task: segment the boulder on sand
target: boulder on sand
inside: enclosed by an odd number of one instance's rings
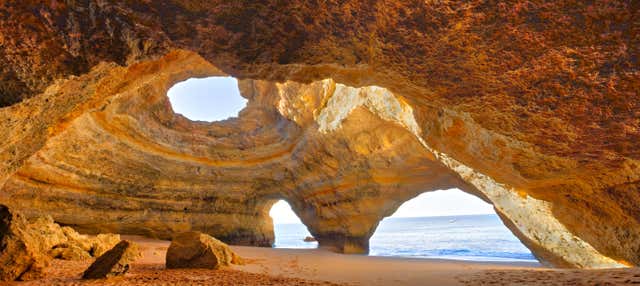
[[[206,234],[198,232],[187,232],[176,235],[173,239],[166,255],[166,268],[201,268],[216,269],[222,266],[228,266],[232,264],[239,264],[241,259],[224,243]]]
[[[130,268],[130,264],[134,262],[140,256],[140,252],[137,246],[133,243],[126,240],[122,240],[118,244],[98,258],[96,260],[83,274],[82,279],[101,279],[125,274]]]
[[[0,281],[28,280],[40,277],[44,268],[48,265],[50,259],[45,250],[56,238],[52,236],[43,241],[29,226],[29,221],[21,214],[11,212],[9,208],[0,204]],[[47,230],[42,231],[47,233]]]

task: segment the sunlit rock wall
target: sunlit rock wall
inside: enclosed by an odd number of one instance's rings
[[[222,239],[250,244],[266,245],[273,239],[266,211],[275,198],[286,197],[324,246],[347,252],[364,252],[368,236],[382,216],[389,214],[403,201],[424,190],[457,186],[493,202],[507,224],[540,258],[560,266],[599,267],[621,264],[639,265],[640,244],[640,94],[638,3],[631,1],[566,1],[529,2],[351,1],[340,3],[281,1],[150,1],[146,2],[6,1],[0,4],[0,107],[0,147],[0,183],[3,201],[37,212],[55,212],[58,219],[92,230],[109,229],[163,236],[178,229],[214,227]],[[189,77],[223,73],[247,79],[240,86],[251,102],[239,119],[212,125],[195,124],[170,112],[164,93],[171,84]],[[355,95],[348,86],[372,89],[374,99]],[[164,55],[176,48],[198,52],[205,60],[181,52]],[[322,81],[329,78],[345,86]]]
[[[134,65],[127,69],[115,67],[97,83],[118,86],[118,90],[78,90],[77,78],[61,83],[55,93],[76,92],[95,102],[90,106],[76,106],[84,109],[76,117],[60,123],[53,120],[37,124],[51,124],[42,129],[52,131],[44,144],[33,139],[33,144],[43,144],[13,175],[7,178],[0,196],[5,201],[30,213],[49,213],[63,224],[72,224],[84,231],[132,233],[169,238],[176,232],[193,228],[209,232],[226,241],[242,244],[271,245],[274,233],[267,212],[275,199],[286,198],[309,219],[318,223],[318,231],[335,232],[334,236],[349,235],[366,242],[388,206],[374,208],[397,190],[412,190],[401,201],[424,190],[451,187],[458,179],[443,170],[412,135],[396,124],[381,119],[365,108],[355,111],[338,131],[325,135],[313,119],[313,113],[331,93],[326,88],[335,88],[335,84],[325,81],[310,86],[294,84],[287,85],[251,80],[240,81],[241,92],[250,101],[239,117],[213,123],[193,122],[172,112],[165,92],[172,84],[191,76],[223,74],[195,54],[177,51],[158,61]],[[3,110],[9,118],[23,105],[52,104],[51,109],[58,108],[60,97],[43,95]],[[341,204],[350,205],[350,212],[338,211],[336,219],[324,220],[332,217],[331,205],[336,205],[336,195],[343,197]],[[297,107],[298,121],[288,119],[289,114],[279,109],[292,109],[297,104],[307,105]],[[342,219],[355,219],[360,216],[363,223],[343,224]],[[32,143],[31,139],[13,140],[20,146]],[[301,101],[296,97],[302,93],[309,101]],[[311,210],[311,206],[329,206]]]

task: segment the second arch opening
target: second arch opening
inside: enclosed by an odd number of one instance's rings
[[[394,214],[382,220],[370,240],[370,256],[386,256],[484,261],[514,261],[533,262],[537,261],[531,252],[504,224],[489,204],[474,196],[457,189],[426,192],[405,202],[398,208]],[[311,239],[311,235],[306,227],[285,200],[280,200],[272,206],[270,212],[274,225],[275,242],[273,248],[318,248],[318,243]]]

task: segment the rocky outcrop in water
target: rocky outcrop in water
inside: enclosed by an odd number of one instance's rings
[[[635,2],[518,1],[508,4],[477,2],[348,1],[341,3],[278,1],[225,3],[184,1],[152,1],[147,3],[6,1],[0,9],[0,89],[0,129],[0,192],[0,201],[24,211],[29,216],[50,213],[56,220],[84,231],[129,233],[168,238],[175,232],[199,230],[231,243],[269,246],[274,240],[268,209],[276,199],[286,198],[321,246],[344,252],[367,252],[368,240],[380,220],[408,199],[424,191],[457,187],[491,202],[508,227],[542,260],[558,266],[605,267],[640,264],[640,147],[640,90],[638,6]],[[241,78],[240,87],[249,104],[238,118],[209,124],[189,121],[170,110],[165,94],[170,85],[186,78],[228,74]]]

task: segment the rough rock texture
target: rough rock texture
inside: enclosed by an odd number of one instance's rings
[[[0,200],[32,214],[51,213],[56,220],[93,232],[109,231],[167,237],[175,231],[200,230],[232,243],[269,245],[274,238],[267,210],[276,199],[286,198],[322,246],[345,252],[365,252],[377,223],[408,199],[424,191],[457,187],[491,202],[511,230],[543,260],[558,266],[599,267],[640,264],[640,77],[639,65],[640,17],[638,1],[347,1],[339,3],[315,1],[173,1],[70,2],[6,1],[0,4],[0,93],[4,107],[0,113],[0,151]],[[189,77],[226,74],[253,79],[240,82],[241,91],[251,101],[238,118],[216,123],[191,122],[172,112],[164,95],[171,84]],[[176,48],[197,52],[199,57]]]
[[[0,204],[0,262],[3,266],[0,270],[0,281],[25,280],[31,280],[39,277],[48,265],[51,258],[70,260],[84,260],[93,256],[97,257],[114,245],[119,241],[119,235],[111,234],[101,234],[96,237],[89,237],[78,233],[70,227],[60,227],[50,216],[29,218],[28,220],[22,213],[10,211],[8,207]]]
[[[18,214],[12,213],[5,205],[0,205],[0,266],[0,281],[28,280],[31,278],[37,278],[49,262],[48,256],[43,252],[39,241],[34,238],[28,230],[26,218]]]
[[[71,227],[61,227],[65,237],[62,238],[60,243],[55,244],[48,254],[54,258],[69,260],[81,260],[92,257],[99,257],[114,246],[120,241],[120,234],[99,234],[95,236],[82,235],[78,233]],[[52,224],[56,229],[60,227],[49,218]]]
[[[199,232],[186,232],[177,235],[173,238],[166,255],[166,267],[170,269],[179,268],[198,268],[217,269],[225,266],[229,266],[239,260],[239,257],[224,243],[206,234]]]
[[[120,235],[116,234],[98,234],[98,235],[89,239],[89,243],[90,247],[88,251],[92,257],[97,257],[101,256],[113,247],[120,242]]]
[[[134,262],[140,256],[140,252],[137,246],[132,242],[126,240],[122,240],[111,249],[95,260],[83,274],[82,279],[100,279],[123,275],[130,270],[130,264]]]
[[[83,260],[88,259],[92,257],[88,252],[79,246],[75,245],[62,244],[55,247],[49,251],[49,255],[54,258],[58,259],[69,260]]]
[[[0,205],[0,262],[3,266],[0,270],[0,281],[25,280],[32,280],[40,277],[43,271],[49,264],[51,258],[57,258],[69,260],[78,260],[90,258],[90,249],[82,249],[83,244],[102,244],[96,240],[80,235],[68,226],[63,228],[56,224],[50,216],[32,218],[28,219],[21,213],[12,211],[4,205]]]

